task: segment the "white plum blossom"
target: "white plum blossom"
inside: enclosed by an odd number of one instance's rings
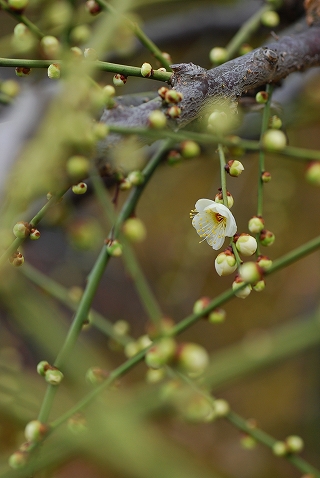
[[[221,248],[224,242],[226,236],[231,237],[236,233],[237,227],[234,217],[228,208],[222,204],[216,203],[215,201],[207,199],[199,199],[195,205],[195,210],[191,211],[190,217],[192,218],[192,224],[201,238],[207,241],[210,246],[214,249],[217,250]]]

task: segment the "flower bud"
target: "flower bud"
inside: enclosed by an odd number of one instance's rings
[[[42,50],[46,58],[50,59],[53,58],[58,58],[60,53],[60,43],[58,39],[54,36],[50,35],[46,35],[41,39],[40,44]]]
[[[93,385],[97,385],[101,383],[107,378],[109,377],[110,373],[98,367],[92,367],[87,370],[85,377],[87,382]]]
[[[141,75],[144,77],[148,78],[153,74],[153,70],[151,64],[147,63],[143,63],[141,67]]]
[[[106,135],[107,137],[109,133],[109,128],[107,124],[102,122],[98,122],[94,123],[92,130],[95,140],[101,140],[105,139]]]
[[[208,118],[208,129],[215,131],[220,132],[225,128],[227,120],[227,116],[225,112],[217,110],[214,110],[210,115]]]
[[[269,128],[274,129],[281,129],[282,125],[282,121],[281,120],[278,116],[274,115],[270,117],[269,124]]]
[[[186,140],[180,144],[180,152],[182,157],[186,159],[190,159],[199,156],[201,152],[200,146],[195,142],[190,140]]]
[[[164,101],[169,104],[172,103],[176,104],[183,100],[183,94],[173,89],[170,90],[168,90],[165,94]]]
[[[258,281],[255,285],[254,283],[253,288],[256,292],[260,292],[264,290],[265,288],[265,281],[263,280]]]
[[[160,97],[164,100],[165,98],[166,93],[169,91],[169,88],[162,86],[164,87],[161,87],[158,89],[158,93]]]
[[[227,206],[230,210],[231,209],[234,203],[233,197],[229,191],[227,191]],[[222,204],[224,203],[223,200],[222,188],[219,188],[219,193],[216,194],[215,198],[215,202]]]
[[[154,110],[149,114],[148,119],[149,126],[154,129],[162,129],[166,126],[167,122],[167,121],[166,117],[162,111],[158,110]]]
[[[107,85],[103,87],[103,93],[105,94],[106,98],[113,98],[115,96],[116,92],[115,87],[111,85]]]
[[[176,348],[176,343],[174,339],[170,337],[163,337],[158,341],[146,352],[145,359],[147,366],[156,369],[163,367],[166,364],[170,362],[173,358],[175,354]]]
[[[132,184],[129,180],[128,178],[124,178],[119,184],[119,189],[122,191],[126,191],[132,188]]]
[[[272,28],[277,27],[280,21],[280,18],[277,12],[273,11],[265,11],[261,16],[260,20],[262,25],[266,26],[267,27]]]
[[[206,350],[200,345],[193,343],[185,343],[179,345],[176,357],[178,366],[184,371],[189,374],[196,375],[202,374],[209,363],[209,356]]]
[[[51,367],[47,361],[40,361],[37,366],[37,373],[42,376],[45,376],[46,371]]]
[[[265,171],[265,172],[262,173],[261,178],[261,179],[263,183],[267,183],[271,181],[271,176],[270,172]]]
[[[74,181],[82,179],[87,177],[89,172],[90,164],[89,160],[85,157],[80,155],[74,155],[76,156],[72,156],[67,160],[66,165],[66,170],[69,177]]]
[[[248,283],[253,284],[262,279],[262,270],[256,262],[246,262],[239,267],[239,272],[240,276],[243,281]]]
[[[184,398],[178,405],[179,410],[182,414],[183,418],[189,421],[194,422],[208,422],[213,421],[216,417],[211,400],[200,394],[195,392],[191,394],[192,395]]]
[[[260,255],[257,260],[258,265],[265,271],[267,271],[272,265],[272,260],[270,259],[266,256]]]
[[[217,255],[215,262],[215,268],[219,276],[223,276],[231,274],[237,269],[237,263],[234,255],[231,251],[227,250]]]
[[[306,180],[311,184],[315,186],[320,186],[320,162],[318,161],[313,161],[315,162],[310,162],[307,168],[305,175]]]
[[[39,230],[35,228],[31,228],[30,233],[30,237],[29,235],[30,240],[38,240],[40,238],[40,234],[41,235]]]
[[[290,435],[292,436],[288,436],[285,441],[288,451],[288,452],[293,453],[298,453],[302,451],[304,447],[304,443],[301,437],[294,435]]]
[[[279,456],[285,456],[288,452],[286,444],[282,441],[276,441],[272,447],[272,451],[274,455]]]
[[[128,179],[131,184],[135,186],[142,185],[145,179],[145,178],[141,171],[133,171],[128,174]]]
[[[236,242],[236,247],[239,252],[243,255],[246,256],[250,256],[254,254],[256,252],[257,248],[257,243],[256,239],[248,234],[244,233],[242,233],[238,238]]]
[[[94,16],[100,13],[102,10],[101,6],[94,0],[87,0],[85,6],[86,10],[92,15]]]
[[[125,75],[119,74],[115,74],[113,78],[113,84],[118,87],[124,86],[127,81],[127,77]]]
[[[146,229],[142,221],[138,218],[129,218],[124,222],[123,227],[123,232],[124,234],[130,241],[135,242],[141,242],[145,239],[146,235]]]
[[[108,254],[113,257],[119,257],[122,255],[123,247],[117,240],[114,240],[107,245],[108,250]]]
[[[44,424],[42,423],[38,420],[32,420],[26,425],[24,433],[25,437],[28,442],[36,443],[41,441],[44,437],[48,431],[48,427]]]
[[[226,49],[224,48],[218,47],[212,48],[209,54],[210,61],[215,65],[219,65],[224,63],[227,61],[228,57],[228,53]]]
[[[275,235],[272,232],[265,229],[263,229],[260,234],[259,238],[260,242],[263,246],[270,246],[274,243],[275,239]]]
[[[255,98],[256,102],[260,104],[264,104],[267,103],[269,95],[268,94],[266,91],[260,91],[256,94]]]
[[[235,295],[236,297],[244,299],[251,293],[252,287],[250,284],[248,284],[244,287],[242,287],[245,282],[242,278],[238,276],[232,284],[232,288],[235,293]]]
[[[215,399],[213,404],[215,413],[218,417],[224,417],[228,415],[230,411],[230,407],[227,401],[223,399]]]
[[[198,314],[200,313],[210,304],[211,300],[209,297],[201,297],[201,298],[197,300],[194,304],[193,309],[193,313]]]
[[[27,1],[29,0],[7,0],[8,6],[9,6],[11,10],[13,10],[17,12],[22,12],[27,6],[29,2]]]
[[[236,160],[231,160],[225,165],[225,169],[228,174],[233,177],[237,177],[241,174],[244,169],[244,167],[242,163],[240,161]]]
[[[15,25],[13,32],[14,36],[20,40],[24,40],[29,33],[30,35],[30,31],[29,29],[26,25],[22,23],[19,23]]]
[[[176,118],[180,117],[181,113],[181,108],[176,105],[173,105],[167,109],[166,114],[171,118]]]
[[[8,462],[10,467],[14,469],[20,469],[26,466],[27,463],[29,459],[29,453],[22,451],[18,450],[11,455]]]
[[[139,344],[135,341],[131,341],[127,343],[124,348],[124,353],[127,358],[131,358],[137,354],[140,350]]]
[[[18,251],[17,251],[9,258],[9,262],[15,267],[19,267],[23,265],[24,261],[24,256]]]
[[[21,239],[25,238],[29,236],[31,227],[29,223],[21,221],[20,221],[14,225],[13,229],[13,233],[15,236],[16,237]]]
[[[116,334],[120,336],[123,336],[129,333],[130,331],[130,325],[127,321],[123,320],[117,320],[113,325],[113,329]]]
[[[90,37],[91,31],[88,25],[84,24],[80,24],[72,29],[70,33],[70,38],[73,43],[78,44],[82,44],[88,41],[89,37]]]
[[[216,309],[209,313],[208,320],[211,323],[221,323],[225,321],[226,316],[226,312],[224,309],[220,308],[216,308]]]
[[[16,66],[15,71],[16,76],[20,77],[24,77],[30,75],[31,72],[31,68],[25,67],[17,67]]]
[[[61,74],[60,69],[60,65],[58,64],[51,64],[48,68],[47,73],[48,71],[48,77],[51,79],[59,79]]]
[[[55,368],[51,369],[51,368],[45,371],[45,380],[50,384],[56,386],[60,384],[64,377],[63,373],[59,370]]]
[[[243,449],[251,450],[255,448],[257,444],[257,442],[253,437],[248,434],[244,434],[241,438],[240,443]]]
[[[248,227],[249,231],[254,234],[260,233],[263,230],[264,226],[264,219],[263,221],[262,217],[254,216],[249,220]]]
[[[156,369],[152,368],[149,368],[146,373],[146,377],[145,378],[147,383],[151,384],[156,383],[158,383],[163,380],[166,376],[166,372],[165,368],[160,368]]]
[[[157,338],[166,336],[170,336],[175,323],[170,317],[162,317],[158,324],[152,323],[148,323],[146,329],[147,333],[151,340],[155,340]]]
[[[1,92],[10,97],[10,98],[14,98],[18,95],[20,91],[20,87],[18,82],[15,80],[6,80],[1,83]]]
[[[74,194],[81,195],[86,193],[87,191],[87,184],[83,182],[81,182],[73,186],[72,187],[72,191]]]
[[[167,52],[163,52],[161,53],[164,59],[166,59],[169,64],[172,64],[172,60],[171,55]]]
[[[98,55],[96,50],[92,48],[85,48],[84,53],[84,58],[87,60],[92,61],[96,61],[98,59]]]
[[[181,163],[182,158],[180,153],[179,152],[175,150],[171,150],[168,154],[167,157],[167,161],[170,166],[173,166],[177,164]]]
[[[262,139],[262,144],[264,148],[268,151],[274,152],[281,151],[286,147],[287,143],[287,139],[285,135],[282,131],[273,129],[269,129],[264,135]]]

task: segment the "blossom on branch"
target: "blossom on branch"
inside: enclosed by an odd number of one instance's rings
[[[199,199],[195,205],[195,210],[191,211],[190,216],[192,219],[192,224],[203,241],[206,240],[211,247],[216,250],[220,249],[224,242],[226,236],[231,237],[236,233],[237,227],[234,217],[228,208],[222,204],[216,203],[215,201],[207,199]]]

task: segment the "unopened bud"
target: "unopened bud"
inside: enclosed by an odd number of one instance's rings
[[[262,104],[263,104],[267,103],[269,95],[268,94],[266,91],[260,91],[256,94],[255,98],[257,103]]]
[[[39,230],[35,228],[31,228],[29,237],[31,241],[32,240],[37,240],[39,239],[41,235]]]
[[[72,191],[74,194],[81,195],[86,193],[87,189],[87,184],[83,182],[81,182],[76,185],[72,186]]]
[[[320,162],[316,161],[309,163],[305,175],[306,180],[311,184],[315,186],[320,186]]]
[[[165,117],[164,113],[159,110],[155,110],[151,112],[148,117],[149,126],[152,128],[157,129],[162,129],[166,126],[167,122],[166,115]]]
[[[222,188],[218,188],[220,192],[216,194],[215,198],[215,202],[222,204],[224,204],[223,197]],[[231,209],[234,203],[234,201],[233,197],[229,191],[227,191],[227,206],[230,210]]]
[[[176,343],[174,339],[169,337],[164,337],[154,344],[146,353],[145,359],[147,366],[153,368],[157,369],[162,367],[173,359],[176,349]]]
[[[164,87],[160,87],[158,90],[158,93],[160,97],[164,100],[165,98],[166,93],[170,90],[168,88],[163,86]]]
[[[40,442],[44,437],[48,431],[48,427],[44,424],[42,423],[38,420],[32,420],[26,425],[24,434],[27,441],[35,443]]]
[[[16,237],[21,239],[25,238],[29,236],[31,227],[29,223],[21,221],[20,221],[14,225],[13,229],[13,233],[15,236]]]
[[[85,5],[86,9],[90,14],[94,16],[100,13],[102,10],[101,6],[94,0],[87,0]]]
[[[256,252],[257,248],[257,243],[256,239],[248,234],[242,233],[238,238],[236,242],[236,247],[237,249],[242,255],[247,256],[251,256]]]
[[[252,287],[249,283],[245,286],[243,286],[246,281],[245,281],[241,278],[238,276],[232,284],[232,288],[235,293],[235,295],[236,297],[244,299],[251,293]]]
[[[41,39],[40,44],[40,45],[45,56],[45,57],[49,59],[54,58],[58,58],[60,53],[60,43],[58,39],[54,36],[50,35],[46,35]]]
[[[239,267],[239,273],[243,281],[248,283],[253,284],[262,279],[262,270],[257,263],[253,262],[246,262]]]
[[[218,65],[222,64],[226,62],[228,58],[228,53],[226,49],[224,48],[218,47],[216,47],[210,50],[209,57],[211,61],[214,65]]]
[[[51,79],[59,79],[61,74],[60,67],[60,65],[58,64],[51,64],[48,68],[47,73],[48,71],[48,77]]]
[[[255,285],[254,283],[253,288],[256,292],[260,292],[264,290],[266,285],[264,280],[262,280],[258,281]]]
[[[210,312],[208,316],[208,321],[211,323],[221,323],[225,321],[226,316],[226,312],[224,309],[220,308],[217,308]]]
[[[181,100],[182,102],[183,97],[182,93],[179,92],[173,89],[166,91],[164,99],[166,103],[171,104],[169,103],[173,103],[175,104],[180,102]]]
[[[146,235],[146,229],[142,221],[138,218],[129,218],[124,222],[123,227],[123,232],[127,238],[133,242],[141,242],[145,239]]]
[[[118,87],[124,86],[127,81],[127,77],[125,75],[119,74],[115,74],[113,78],[113,84]]]
[[[7,0],[8,6],[9,6],[11,10],[13,10],[17,12],[22,12],[27,6],[29,2],[27,1],[29,0]]]
[[[265,149],[272,152],[282,151],[286,146],[287,144],[287,139],[285,135],[282,131],[274,129],[269,129],[264,135],[262,139],[262,143]]]
[[[209,356],[206,350],[200,345],[193,343],[185,343],[178,346],[177,357],[177,362],[180,368],[184,371],[189,374],[196,375],[202,374],[208,365],[209,363]]]
[[[260,20],[262,25],[263,25],[269,28],[273,28],[277,26],[278,26],[279,22],[280,22],[280,18],[277,12],[273,11],[265,11],[261,16]]]
[[[128,179],[132,185],[137,186],[143,184],[145,178],[141,171],[133,171],[128,174]]]
[[[271,231],[264,229],[263,229],[260,234],[259,238],[260,242],[263,246],[270,246],[274,243],[275,239],[275,235]]]
[[[191,140],[187,140],[180,144],[180,152],[182,157],[188,159],[190,159],[199,156],[199,155],[201,151],[200,146],[195,142]]]
[[[193,313],[198,314],[200,313],[210,304],[211,300],[209,297],[201,297],[201,298],[197,300],[194,304],[193,309]]]
[[[107,247],[108,247],[108,254],[113,257],[119,257],[122,255],[123,247],[117,240],[113,240]]]
[[[24,77],[30,75],[31,72],[31,68],[25,67],[17,67],[16,66],[15,71],[16,76],[20,77]]]
[[[24,261],[24,256],[18,251],[17,251],[9,258],[9,262],[15,267],[19,267],[23,265]]]
[[[167,109],[166,113],[169,117],[174,119],[180,117],[181,113],[181,108],[176,105],[173,105]]]
[[[266,256],[260,255],[257,260],[258,265],[265,271],[267,271],[272,265],[272,260],[270,259]]]
[[[91,61],[96,61],[98,59],[98,55],[96,50],[92,48],[86,48],[84,51],[84,58]]]
[[[215,268],[218,274],[218,275],[223,276],[231,274],[237,269],[237,263],[234,255],[231,251],[227,250],[217,255],[215,262]]]
[[[271,173],[266,171],[262,173],[261,178],[261,179],[263,183],[267,183],[271,181]]]
[[[262,217],[254,216],[249,220],[248,227],[249,231],[254,234],[260,233],[263,230],[264,226],[264,219],[263,221]]]
[[[90,164],[89,160],[84,156],[78,155],[74,155],[76,156],[72,156],[67,160],[66,165],[66,170],[69,177],[73,180],[78,180],[83,179],[87,177],[89,172]]]
[[[60,384],[63,379],[64,375],[63,374],[60,370],[53,368],[54,369],[49,368],[51,369],[46,370],[45,375],[45,380],[50,384],[56,386]]]
[[[291,435],[286,438],[285,442],[287,446],[288,451],[291,453],[298,453],[302,451],[304,447],[304,443],[301,437],[300,437],[296,435]]]
[[[242,163],[240,161],[236,160],[231,160],[225,165],[225,169],[228,174],[233,177],[237,177],[241,174],[244,169],[244,167]]]
[[[153,74],[153,70],[151,64],[147,63],[143,63],[143,65],[141,67],[141,75],[144,77],[148,78]]]

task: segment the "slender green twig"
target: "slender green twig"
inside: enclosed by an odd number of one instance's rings
[[[122,16],[123,18],[136,36],[141,42],[155,57],[166,70],[170,72],[171,70],[170,65],[159,48],[154,44],[150,38],[149,39],[140,27],[139,27],[137,23],[133,22],[124,16]],[[113,14],[118,15],[117,10],[112,7],[112,5],[104,0],[96,0],[99,5],[104,9],[108,11]]]
[[[231,59],[238,51],[244,42],[248,41],[248,38],[258,29],[260,25],[261,17],[265,12],[274,9],[271,5],[265,4],[244,23],[238,31],[233,37],[230,41],[226,47],[227,53],[228,54],[227,59]]]
[[[44,37],[45,35],[39,28],[24,15],[16,12],[9,7],[7,3],[3,0],[0,0],[0,5],[1,9],[5,11],[13,17],[20,23],[21,23],[25,24],[28,28],[36,37],[40,39]]]
[[[141,73],[141,68],[118,64],[100,61],[96,60],[90,62],[90,66],[101,71],[123,74],[125,76],[143,77]],[[53,63],[59,64],[63,67],[64,62],[58,59],[54,60],[42,60],[34,59],[36,60],[26,59],[14,59],[0,58],[0,66],[5,67],[16,67],[39,68],[47,68]],[[166,82],[170,80],[172,73],[154,70],[152,74],[149,78],[154,80]]]
[[[225,167],[226,163],[224,154],[223,147],[220,143],[218,146],[218,150],[220,163],[220,176],[221,182],[222,194],[223,202],[224,206],[228,207],[227,191],[226,182],[226,174]]]

